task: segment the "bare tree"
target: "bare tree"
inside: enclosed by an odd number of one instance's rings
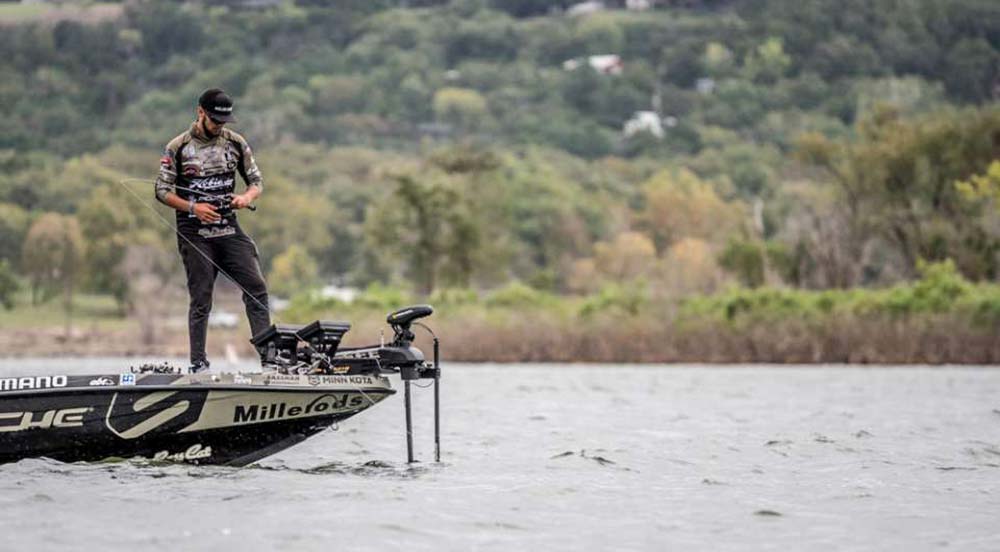
[[[129,314],[138,322],[140,329],[140,338],[143,345],[151,345],[155,342],[163,320],[167,317],[169,305],[177,300],[178,294],[176,261],[160,247],[151,243],[138,243],[128,246],[118,269],[123,278],[128,282]]]

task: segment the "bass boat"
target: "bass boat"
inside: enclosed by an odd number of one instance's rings
[[[416,321],[434,312],[425,304],[394,312],[386,318],[394,333],[391,343],[354,348],[339,348],[341,340],[351,326],[345,322],[317,321],[305,326],[277,324],[250,340],[264,358],[264,373],[183,374],[167,365],[146,365],[121,373],[13,377],[0,379],[0,463],[42,456],[67,462],[139,457],[152,460],[244,466],[291,446],[365,410],[395,394],[388,376],[399,375],[404,385],[408,461],[413,461],[412,430],[410,408],[410,381],[426,378],[434,380],[436,456],[439,460],[439,381],[438,340],[433,335],[434,355],[431,362],[414,345],[413,324],[430,329]]]

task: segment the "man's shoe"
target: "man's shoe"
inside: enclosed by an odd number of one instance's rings
[[[195,362],[189,367],[188,372],[191,374],[203,373],[209,371],[210,366],[208,362]]]

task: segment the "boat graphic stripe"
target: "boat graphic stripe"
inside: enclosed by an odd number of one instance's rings
[[[164,391],[148,393],[136,397],[134,393],[126,394],[128,399],[122,400],[123,393],[115,393],[108,408],[105,424],[110,431],[122,439],[135,439],[157,429],[175,431],[182,428],[176,425],[186,426],[196,420],[204,403],[206,391]],[[191,409],[193,399],[198,399],[198,412],[191,412],[187,418],[180,418]]]

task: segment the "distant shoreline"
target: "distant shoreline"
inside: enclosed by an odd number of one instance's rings
[[[922,324],[919,329],[900,324],[890,327],[855,321],[846,326],[807,329],[790,323],[741,329],[702,328],[681,333],[634,323],[602,324],[559,329],[545,323],[516,326],[496,326],[465,321],[450,320],[434,327],[441,339],[442,359],[453,362],[540,363],[712,364],[879,365],[1000,365],[1000,340],[988,333],[956,333],[948,323]],[[68,338],[61,326],[0,330],[0,356],[7,358],[52,358],[65,357],[184,358],[188,355],[186,330],[164,329],[153,343],[142,344],[137,328],[110,329],[78,327]],[[246,361],[256,356],[244,329],[212,329],[209,334],[209,358],[222,360],[231,355]],[[376,326],[362,325],[345,345],[357,345],[378,342]],[[417,346],[429,354],[431,345],[418,336]]]

